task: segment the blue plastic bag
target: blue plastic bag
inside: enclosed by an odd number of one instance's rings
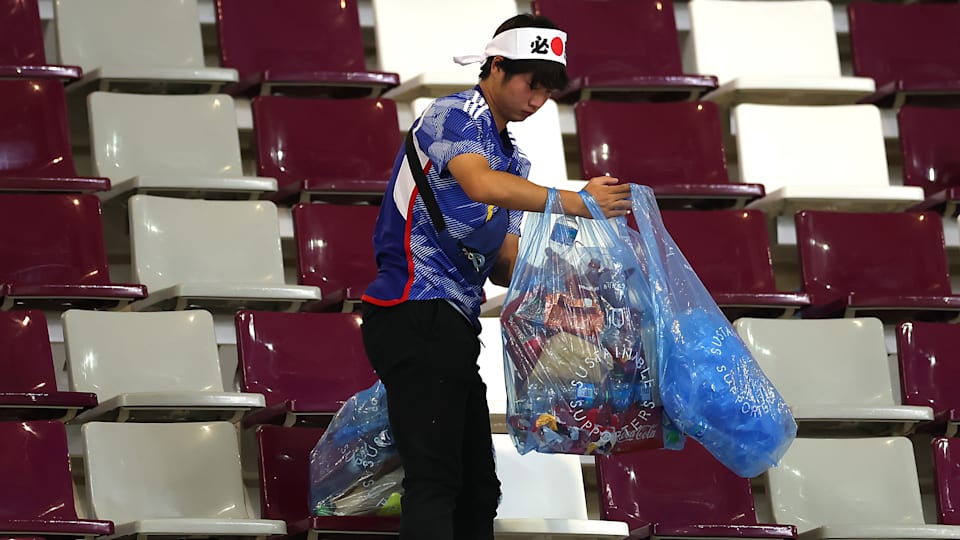
[[[401,485],[404,474],[389,424],[386,390],[378,380],[373,386],[354,395],[342,406],[310,454],[310,512],[320,516],[337,515],[398,515],[400,511]]]
[[[507,399],[507,428],[519,452],[603,454],[663,446],[663,422],[656,386],[656,333],[647,280],[630,245],[622,239],[631,233],[624,221],[616,223],[564,215],[557,191],[550,190],[544,213],[528,213],[524,237],[501,314]]]
[[[655,294],[653,302],[658,324],[658,381],[661,401],[666,415],[681,432],[696,439],[721,462],[741,477],[755,477],[778,463],[796,436],[797,426],[789,407],[766,376],[716,304],[667,232],[651,189],[645,186],[631,185],[632,207],[639,237],[632,245]]]

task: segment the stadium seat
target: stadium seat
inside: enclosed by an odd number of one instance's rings
[[[396,106],[391,100],[351,99],[336,100],[304,99],[266,96],[253,99],[252,109],[257,151],[256,156],[258,174],[277,179],[279,190],[276,194],[268,194],[267,198],[280,201],[295,201],[324,200],[340,202],[364,201],[379,202],[383,197],[401,142]]]
[[[252,519],[245,498],[237,436],[234,426],[226,422],[201,423],[189,422],[160,424],[92,422],[80,427],[84,449],[85,477],[91,511],[99,519],[111,519],[115,524],[115,533],[102,540],[132,536],[143,538],[164,536],[263,537],[285,534],[283,521],[264,519]]]
[[[481,8],[472,0],[450,0],[440,10],[434,0],[372,0],[375,38],[379,70],[399,73],[401,84],[383,95],[397,101],[409,102],[418,97],[438,97],[472,88],[479,80],[480,64],[459,66],[453,62],[453,56],[481,54],[500,24],[518,13],[516,0],[486,0]],[[419,27],[425,24],[429,26],[428,30],[411,32],[411,26]],[[469,24],[464,24],[464,15],[468,13]]]
[[[93,178],[79,177],[75,169],[71,145],[65,96],[63,86],[58,80],[0,80],[0,118],[5,119],[0,125],[0,192],[16,191],[29,192],[89,192],[102,191],[110,188],[110,181],[106,178]]]
[[[899,382],[887,354],[883,325],[880,320],[873,318],[808,320],[779,320],[740,318],[733,326],[762,369],[789,405],[798,423],[801,436],[832,435],[867,435],[906,434],[919,422],[929,422],[934,418],[931,407],[902,403],[898,390]]]
[[[94,393],[64,392],[57,389],[50,339],[44,313],[38,310],[0,312],[0,402],[0,421],[19,420],[70,420],[81,410],[93,407],[98,403]]]
[[[877,91],[863,101],[898,108],[907,102],[954,106],[960,102],[960,43],[956,39],[957,29],[960,25],[960,6],[949,3],[920,3],[912,5],[890,3],[855,1],[847,6],[853,70],[857,76],[875,79]]]
[[[960,198],[960,165],[956,158],[960,150],[960,143],[955,135],[955,127],[960,120],[960,110],[909,106],[901,107],[897,115],[900,146],[903,163],[903,185],[922,187],[926,200],[910,209],[924,211],[931,210],[938,211],[948,217],[957,217]]]
[[[720,87],[703,98],[724,106],[746,103],[824,105],[853,103],[875,91],[875,84],[871,78],[842,76],[832,6],[827,0],[774,1],[760,0],[692,0],[689,4],[690,28],[686,53],[695,72],[717,76]]]
[[[802,211],[795,216],[797,242],[804,291],[810,296],[812,305],[800,312],[804,318],[841,317],[878,317],[886,323],[897,323],[907,320],[932,320],[955,319],[960,313],[960,296],[952,295],[940,216],[933,213],[856,213]]]
[[[921,502],[921,496],[912,444],[906,437],[875,437],[860,439],[796,439],[778,466],[767,471],[767,480],[773,515],[777,522],[796,524],[801,538],[818,539],[933,539],[960,538],[960,527],[925,524]]]
[[[901,381],[902,400],[905,404],[932,407],[938,431],[952,437],[956,435],[960,426],[960,365],[955,354],[960,342],[960,327],[944,323],[904,322],[897,328],[897,343]]]
[[[342,205],[311,203],[301,203],[294,206],[292,210],[294,233],[297,249],[298,284],[319,287],[324,298],[314,309],[338,309],[350,312],[359,306],[361,296],[367,287],[377,276],[377,267],[373,246],[374,229],[380,209],[379,206],[359,205]]]
[[[568,73],[571,79],[570,86],[558,94],[557,99],[565,102],[595,98],[632,99],[647,101],[697,100],[703,93],[717,88],[716,76],[683,74],[673,2],[666,0],[533,0],[533,13],[546,16],[575,39],[576,46],[569,50],[567,58]],[[604,36],[598,40],[592,36]]]
[[[74,307],[117,307],[146,296],[146,288],[139,284],[117,284],[111,282],[104,245],[99,201],[95,195],[66,195],[0,194],[0,309],[7,310],[17,307],[31,307],[52,310]]]
[[[727,174],[720,115],[714,103],[623,103],[592,101],[575,105],[582,178],[609,175],[626,182],[633,182],[651,186],[660,204],[665,208],[696,208],[741,207],[747,202],[764,195],[763,185],[731,183]]]
[[[142,422],[239,420],[246,411],[264,406],[264,396],[224,391],[212,316],[205,310],[147,313],[123,313],[70,310],[62,315],[67,367],[71,390],[96,393],[99,406],[82,413],[75,419],[76,423],[93,421]]]
[[[52,65],[47,63],[44,48],[43,29],[37,0],[1,0],[0,6],[0,79],[28,79],[32,80],[55,79],[62,83],[80,79],[81,73],[79,66],[70,66]]]
[[[683,449],[678,452],[664,449],[596,457],[596,468],[600,499],[600,515],[603,519],[623,521],[629,525],[632,538],[751,538],[784,539],[796,537],[796,527],[788,524],[758,524],[750,480],[737,476],[718,461],[696,441],[688,438]]]
[[[529,453],[521,456],[508,435],[494,433],[493,438],[497,475],[501,483],[502,496],[495,523],[495,533],[497,537],[511,535],[559,539],[563,538],[618,539],[627,537],[629,532],[627,524],[621,521],[588,519],[583,479],[579,457],[574,455]]]
[[[68,87],[69,92],[85,94],[95,90],[108,91],[132,91],[146,93],[193,93],[216,92],[225,84],[236,82],[238,75],[234,69],[205,66],[196,0],[54,0],[54,21],[60,61],[79,65],[83,70],[83,77]]]
[[[664,211],[661,215],[668,232],[720,308],[731,321],[741,317],[791,317],[798,309],[809,305],[809,297],[801,292],[777,292],[765,216],[757,210],[715,210],[694,212],[686,211]]]
[[[309,512],[309,458],[312,450],[323,433],[322,429],[299,427],[293,428],[263,425],[256,429],[257,446],[259,450],[261,514],[264,518],[282,520],[286,523],[288,538],[295,540],[322,538],[344,540],[359,537],[375,540],[397,537],[399,529],[399,517],[361,516],[314,516]]]
[[[259,424],[308,425],[325,426],[348,398],[371,385],[378,379],[367,359],[360,332],[360,315],[350,313],[281,313],[243,310],[235,316],[240,389],[244,392],[262,394],[266,400],[266,407],[248,415],[242,423],[247,427]]]
[[[960,439],[952,438],[937,438],[932,441],[934,478],[936,487],[938,522],[945,525],[960,526],[960,491],[957,486],[960,482]]]
[[[216,0],[215,5],[221,65],[238,70],[239,82],[225,90],[234,95],[264,95],[277,94],[316,97],[375,97],[400,83],[396,73],[370,72],[366,70],[357,1],[319,2],[308,0],[285,0],[272,2],[269,6],[242,0]]]
[[[277,182],[272,178],[246,177],[242,170],[240,145],[233,99],[225,95],[138,95],[101,92],[94,92],[88,96],[91,147],[95,173],[112,178],[112,188],[99,196],[104,200],[136,194],[151,194],[188,197],[257,199],[261,193],[277,191]]]
[[[747,205],[773,216],[791,216],[798,210],[899,211],[923,201],[923,189],[913,186],[895,186],[890,184],[885,145],[879,109],[871,105],[815,107],[764,105],[738,105],[733,111],[741,182],[761,183],[765,186],[766,196]]]
[[[69,463],[66,429],[60,422],[0,422],[0,482],[5,487],[0,493],[0,535],[26,536],[41,534],[48,539],[65,539],[82,538],[90,540],[97,537],[114,533],[113,522],[97,519],[82,519],[78,517]]]
[[[298,310],[302,304],[319,301],[321,297],[319,288],[285,284],[276,205],[266,201],[207,201],[136,195],[129,199],[132,266],[133,274],[149,287],[151,296],[130,306],[136,311],[151,311],[170,308],[180,310],[194,307],[233,311],[243,307],[252,308]]]

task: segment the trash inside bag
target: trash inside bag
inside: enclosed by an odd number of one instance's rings
[[[373,386],[356,394],[344,403],[310,454],[310,512],[319,516],[340,515],[371,515],[386,516],[399,514],[404,474],[389,425],[386,392],[381,382],[377,381]]]

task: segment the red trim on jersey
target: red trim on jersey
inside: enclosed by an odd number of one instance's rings
[[[414,186],[408,205],[408,209],[405,226],[405,249],[408,265],[408,280],[405,286],[403,294],[399,299],[389,300],[382,300],[371,297],[365,294],[361,296],[361,300],[383,307],[388,307],[397,305],[408,300],[410,291],[414,280],[414,263],[411,238],[413,213],[415,201],[418,194],[418,188]],[[425,172],[431,167],[431,162],[428,161]]]

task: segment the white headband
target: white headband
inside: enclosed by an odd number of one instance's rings
[[[553,61],[566,65],[566,46],[567,34],[559,30],[543,28],[532,28],[527,27],[511,29],[503,32],[494,37],[487,45],[483,55],[454,56],[453,60],[458,64],[465,65],[484,62],[488,57],[501,56],[513,60],[523,60],[532,59]]]

